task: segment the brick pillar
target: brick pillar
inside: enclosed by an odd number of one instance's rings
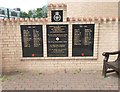
[[[2,23],[0,23],[0,77],[2,74]]]
[[[118,2],[118,20],[119,18],[118,25],[118,48],[120,51],[120,2]]]
[[[0,77],[2,74],[2,23],[0,21]],[[0,92],[2,91],[2,82],[0,80]]]
[[[120,22],[117,23],[119,23],[118,28],[119,26],[118,31],[118,48],[120,51]]]

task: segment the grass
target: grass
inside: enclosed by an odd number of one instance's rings
[[[2,76],[0,76],[0,81],[3,82],[9,79],[8,78],[8,77],[4,75]]]
[[[39,73],[39,75],[42,75],[42,73]]]
[[[81,71],[80,67],[79,69],[75,70],[74,74],[80,73]]]

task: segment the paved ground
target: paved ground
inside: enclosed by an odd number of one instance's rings
[[[12,73],[8,75],[6,75],[2,83],[3,90],[118,90],[118,76],[115,74],[117,73],[109,74],[110,75],[106,78],[105,79],[102,75],[101,77],[101,71],[78,71],[72,72],[62,71],[58,71],[54,73],[49,73],[29,72],[18,72]]]

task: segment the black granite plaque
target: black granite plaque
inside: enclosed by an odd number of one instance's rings
[[[21,25],[21,31],[22,43],[22,47],[23,57],[43,57],[43,36],[42,29],[42,25]]]
[[[94,53],[93,49],[94,51],[94,24],[73,24],[72,29],[73,27],[73,34],[72,41],[73,39],[72,44],[72,56],[93,56],[93,51]]]
[[[67,57],[68,55],[68,25],[47,25],[47,56],[50,57]]]
[[[52,10],[51,13],[51,18],[52,22],[63,22],[63,10]]]

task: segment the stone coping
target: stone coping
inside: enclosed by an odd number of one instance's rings
[[[82,21],[87,22],[91,21],[92,23],[92,21],[99,22],[108,22],[113,21],[111,22],[120,21],[120,18],[112,17],[82,17],[76,18],[74,17],[70,18],[72,17],[67,17],[66,20],[66,22],[81,22]],[[11,18],[7,19],[9,18],[3,18],[5,19],[0,19],[0,22],[48,22],[49,19],[47,18]]]

